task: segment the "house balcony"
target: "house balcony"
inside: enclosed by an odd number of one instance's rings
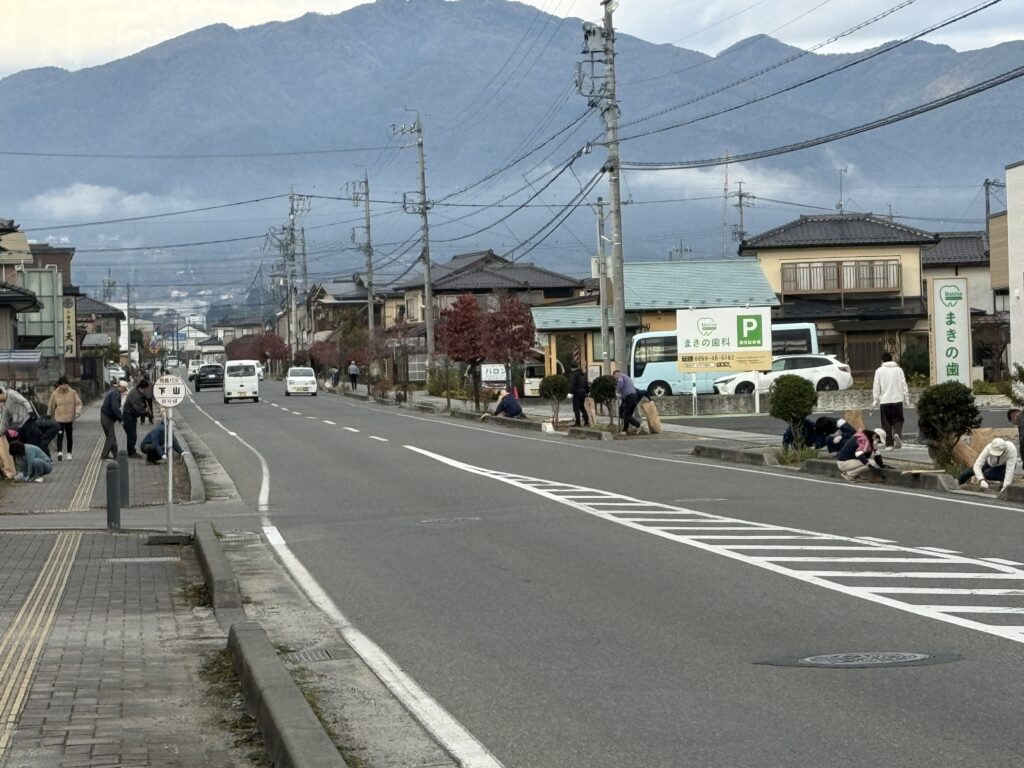
[[[781,265],[782,297],[789,295],[815,295],[828,294],[837,295],[878,293],[889,294],[902,293],[902,265],[898,259],[872,259],[870,260],[785,263]]]

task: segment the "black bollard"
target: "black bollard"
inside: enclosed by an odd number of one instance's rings
[[[117,456],[117,461],[120,473],[120,501],[123,506],[130,506],[130,485],[129,458],[127,454],[123,452],[119,452]]]
[[[111,461],[107,463],[106,476],[107,520],[107,530],[119,530],[121,525],[120,516],[121,501],[120,496],[120,469],[117,461]]]

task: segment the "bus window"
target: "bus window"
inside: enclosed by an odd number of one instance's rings
[[[818,354],[817,333],[816,326],[812,323],[794,323],[790,324],[772,324],[772,355]]]
[[[662,363],[666,362],[675,363],[677,356],[677,337],[673,334],[660,337],[644,338],[638,340],[635,346],[633,376],[642,376],[648,363]]]

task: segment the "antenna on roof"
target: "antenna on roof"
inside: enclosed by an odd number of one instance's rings
[[[839,198],[835,208],[840,214],[844,213],[844,197],[843,193],[844,177],[848,173],[848,169],[845,165],[843,168],[835,170],[839,177]]]

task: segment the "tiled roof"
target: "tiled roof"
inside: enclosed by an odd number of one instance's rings
[[[634,262],[624,264],[625,303],[627,312],[682,309],[693,307],[777,306],[779,302],[758,264],[752,260],[728,259],[672,262]],[[532,312],[538,330],[564,330],[600,327],[600,309],[595,306],[558,306],[533,307]]]
[[[91,314],[101,316],[115,317],[121,320],[126,319],[125,315],[121,310],[87,296],[82,296],[77,299],[76,309],[79,314]]]
[[[458,271],[434,280],[434,291],[457,291],[461,290],[569,288],[580,287],[582,283],[577,279],[530,264],[516,264],[487,266]]]
[[[778,301],[758,262],[744,259],[725,259],[664,262],[636,262],[624,264],[625,303],[627,311],[678,309],[693,307],[776,306]]]
[[[752,251],[776,248],[871,245],[906,245],[934,243],[938,240],[935,234],[866,213],[802,216],[798,219],[744,240],[740,250]]]
[[[970,265],[985,266],[989,264],[989,258],[987,238],[985,231],[973,231],[969,232],[943,232],[937,233],[940,239],[936,245],[925,248],[922,252],[922,262],[924,266],[937,265]]]
[[[27,289],[4,282],[0,282],[0,305],[11,307],[14,312],[35,311],[41,309],[42,307],[35,293]]]

